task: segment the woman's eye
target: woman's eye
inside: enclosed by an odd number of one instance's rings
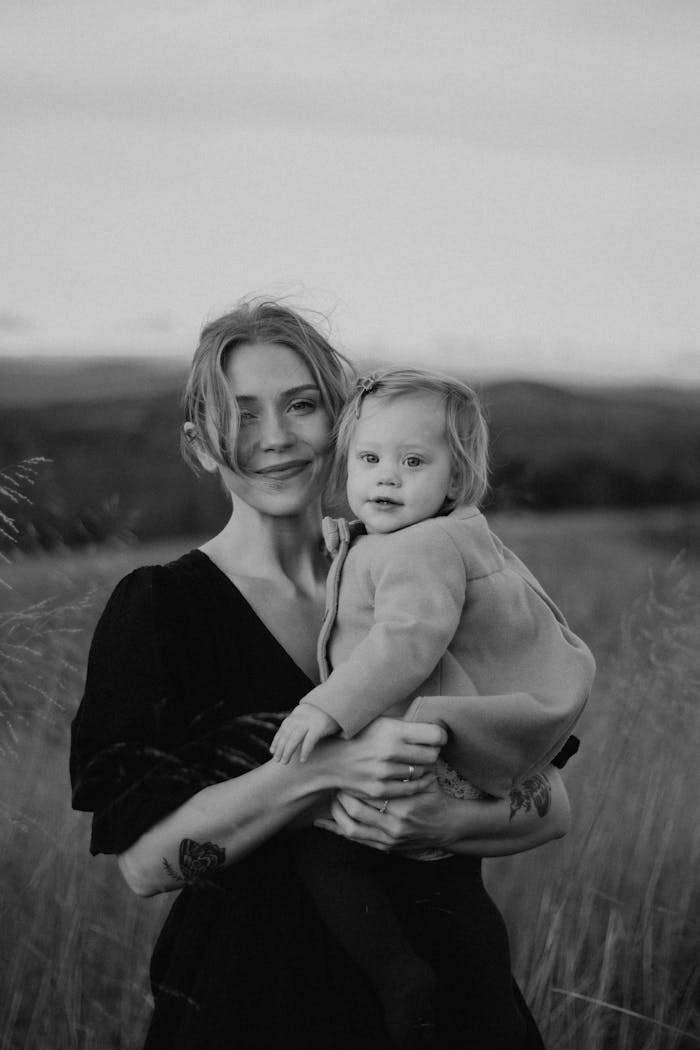
[[[297,400],[290,404],[289,409],[296,413],[312,412],[317,407],[315,402],[308,400]]]
[[[252,412],[245,410],[239,410],[239,421],[241,426],[251,425],[250,424],[255,421],[256,416]]]

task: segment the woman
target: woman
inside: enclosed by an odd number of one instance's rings
[[[91,852],[116,853],[127,884],[142,897],[180,888],[151,960],[155,1008],[146,1049],[286,1048],[383,1050],[390,1044],[373,990],[318,919],[295,871],[289,837],[329,812],[339,833],[387,852],[387,874],[405,894],[410,937],[437,975],[435,1045],[444,1049],[519,1050],[543,1045],[510,976],[507,939],[502,920],[480,882],[480,856],[518,852],[565,833],[568,817],[566,793],[555,769],[508,800],[475,802],[443,797],[434,784],[433,767],[446,736],[440,726],[379,719],[351,741],[325,739],[305,764],[268,762],[268,746],[281,717],[317,682],[316,635],[323,615],[326,562],[320,543],[321,498],[327,474],[331,426],[348,391],[344,363],[315,329],[293,311],[272,302],[243,306],[204,327],[186,392],[186,457],[221,477],[234,508],[222,533],[170,565],[138,569],[118,585],[95,631],[84,697],[73,726],[72,773],[75,808],[94,812]],[[399,849],[449,847],[453,876],[473,898],[474,925],[467,944],[458,944],[430,882],[430,865],[405,859]]]

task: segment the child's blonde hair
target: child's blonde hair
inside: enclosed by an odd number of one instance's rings
[[[424,393],[438,396],[444,402],[445,434],[452,460],[456,494],[443,508],[444,513],[459,505],[479,505],[488,490],[488,430],[478,395],[469,386],[457,379],[440,373],[416,368],[405,367],[400,368],[387,368],[358,378],[354,391],[342,410],[335,429],[335,456],[331,481],[332,493],[340,498],[344,493],[349,448],[365,399],[369,397],[393,399],[399,397]]]

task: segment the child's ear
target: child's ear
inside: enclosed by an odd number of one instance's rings
[[[459,484],[456,472],[453,471],[448,487],[447,494],[447,499],[451,501],[456,500],[459,489]]]
[[[192,447],[202,468],[207,472],[214,473],[218,471],[218,465],[216,461],[203,445],[199,438],[195,424],[191,422],[187,422],[183,424],[183,430],[186,440]]]

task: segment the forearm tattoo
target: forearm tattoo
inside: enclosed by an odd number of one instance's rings
[[[225,849],[211,842],[200,844],[193,840],[185,838],[181,841],[179,849],[179,872],[176,872],[167,859],[163,857],[163,866],[167,874],[176,881],[191,884],[200,880],[205,876],[213,873],[225,863]]]
[[[539,773],[527,778],[510,790],[510,821],[520,809],[528,813],[534,806],[539,816],[544,817],[549,811],[551,803],[551,789],[549,781],[546,775]]]

